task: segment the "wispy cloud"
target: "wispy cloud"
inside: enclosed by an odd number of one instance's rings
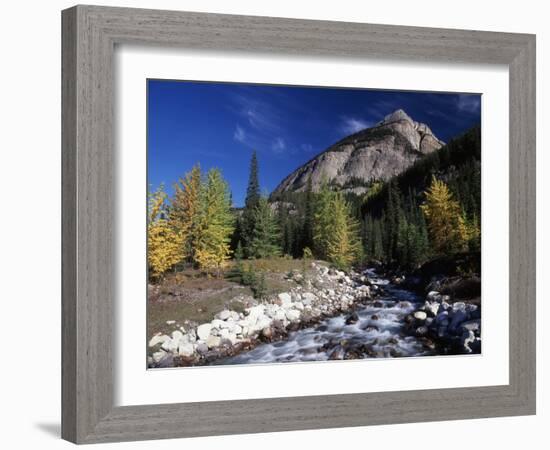
[[[266,133],[272,133],[280,131],[281,127],[281,113],[274,106],[271,102],[261,99],[257,96],[247,95],[241,93],[232,95],[232,99],[236,113],[242,117],[246,121],[248,126],[256,130]]]
[[[352,134],[362,130],[369,127],[374,124],[370,121],[360,118],[347,116],[343,116],[341,119],[342,122],[340,128],[344,133],[348,134]]]
[[[234,140],[238,141],[239,142],[244,143],[246,139],[246,134],[242,127],[238,125],[237,124],[233,135]]]
[[[286,148],[286,144],[283,138],[281,137],[277,137],[272,143],[271,148],[274,152],[279,153],[283,152]]]
[[[300,146],[301,150],[307,153],[311,153],[313,151],[313,147],[311,144],[307,143],[302,143]]]
[[[462,94],[457,96],[457,107],[459,111],[469,113],[478,113],[480,106],[480,96],[478,95]]]
[[[288,124],[288,110],[290,99],[282,98],[260,91],[242,87],[239,91],[231,93],[227,106],[237,117],[238,123],[233,134],[233,138],[247,147],[260,151],[269,151],[277,155],[283,155],[292,151],[292,146],[289,147],[290,135],[288,131],[292,124]]]

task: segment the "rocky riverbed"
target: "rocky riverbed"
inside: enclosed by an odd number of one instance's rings
[[[353,271],[346,273],[328,268],[321,264],[312,263],[313,275],[292,289],[274,296],[267,301],[255,304],[240,312],[227,309],[220,311],[212,321],[192,326],[181,327],[170,334],[156,334],[149,342],[150,354],[147,365],[151,368],[198,365],[287,362],[435,355],[440,354],[477,353],[481,351],[481,332],[480,311],[476,305],[463,302],[453,302],[451,298],[434,291],[429,293],[426,298],[389,282],[370,269],[360,273]]]

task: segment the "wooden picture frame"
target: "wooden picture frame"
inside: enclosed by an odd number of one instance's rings
[[[88,6],[76,6],[62,12],[62,176],[62,243],[62,437],[76,443],[87,443],[358,426],[381,424],[535,414],[535,39],[535,35],[226,15]],[[506,64],[509,69],[510,103],[510,174],[509,385],[496,386],[246,400],[114,407],[112,351],[115,271],[113,213],[114,209],[113,60],[115,45],[131,43],[184,48],[327,56],[334,58],[387,58],[400,60],[494,64]]]

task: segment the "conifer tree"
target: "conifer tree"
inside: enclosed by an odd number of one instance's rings
[[[255,276],[255,281],[251,284],[251,288],[253,292],[255,298],[259,300],[265,300],[267,296],[267,286],[266,279],[264,271],[260,271],[259,275]]]
[[[199,216],[201,181],[201,170],[199,165],[195,165],[190,172],[187,173],[184,178],[180,178],[174,186],[174,193],[171,204],[170,217],[171,222],[176,230],[185,236],[182,247],[182,258],[190,262],[194,260],[194,247],[196,236]]]
[[[390,261],[397,258],[397,254],[399,227],[403,212],[402,210],[401,197],[399,189],[396,182],[393,180],[388,183],[386,198],[385,222],[386,244],[385,252],[387,260]]]
[[[469,250],[474,251],[481,251],[481,229],[477,214],[474,213],[471,220],[467,223],[468,231],[468,244]]]
[[[323,182],[316,200],[314,217],[313,238],[314,250],[318,257],[322,259],[327,259],[327,252],[331,229],[331,206],[332,193],[327,183]]]
[[[403,266],[408,267],[410,262],[410,245],[411,243],[409,237],[410,231],[409,224],[403,215],[399,219],[397,232],[396,247],[396,258],[399,263]]]
[[[322,184],[321,190],[316,201],[314,232],[314,244],[316,251],[320,257],[331,262],[340,268],[347,269],[356,261],[360,254],[361,249],[359,233],[359,225],[352,215],[351,210],[342,193],[331,191],[326,183]]]
[[[359,223],[352,217],[349,204],[344,199],[342,193],[333,193],[331,201],[332,213],[330,220],[329,233],[326,252],[328,260],[341,269],[349,269],[354,262],[360,257]]]
[[[446,184],[442,181],[438,180],[433,175],[431,184],[429,188],[425,193],[426,197],[426,202],[421,207],[426,217],[432,246],[437,253],[451,253],[464,250],[468,240],[468,234],[463,215],[458,202],[454,200],[451,193]]]
[[[231,236],[234,230],[234,218],[231,212],[230,196],[227,184],[218,169],[212,169],[207,173],[207,178],[201,189],[200,213],[195,244],[195,259],[201,269],[208,271],[215,271],[218,277],[230,255],[230,244]]]
[[[244,207],[242,215],[241,226],[241,236],[243,243],[245,255],[250,258],[249,248],[252,238],[253,231],[255,226],[255,209],[260,200],[259,169],[256,151],[253,151],[250,164],[249,177]]]
[[[384,245],[383,247],[382,232],[380,222],[380,220],[374,220],[372,230],[372,257],[379,260],[383,258]]]
[[[312,182],[311,177],[307,180],[307,185],[305,193],[305,199],[304,216],[302,238],[302,247],[307,247],[311,248],[313,245],[313,234],[314,212],[315,207],[312,186]]]
[[[168,215],[166,201],[167,196],[162,185],[154,193],[149,192],[148,213],[147,244],[147,252],[148,266],[150,277],[154,280],[158,280],[162,278],[165,273],[175,265],[180,262],[182,258],[182,254],[181,250],[185,236],[181,231],[172,226],[168,219]]]
[[[232,269],[226,277],[231,280],[240,283],[244,282],[243,281],[244,268],[243,261],[243,255],[244,257],[242,246],[240,240],[237,245],[236,249],[234,253],[234,259],[235,261]]]
[[[280,255],[281,250],[280,245],[280,231],[274,214],[266,198],[261,196],[255,208],[253,217],[254,219],[254,226],[251,238],[249,242],[248,253],[249,257],[258,258],[267,258]]]
[[[281,249],[283,254],[291,255],[292,241],[292,235],[290,223],[289,218],[288,209],[281,200],[279,202],[277,209],[277,219],[280,232],[281,240]]]

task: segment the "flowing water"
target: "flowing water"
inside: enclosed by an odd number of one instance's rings
[[[260,345],[251,350],[232,357],[221,359],[212,364],[270,363],[283,362],[320,361],[332,359],[341,359],[344,350],[359,349],[362,358],[376,358],[402,356],[420,356],[433,354],[432,350],[426,349],[421,340],[404,333],[404,318],[416,309],[415,305],[423,300],[415,294],[391,284],[387,280],[374,278],[374,273],[370,270],[367,274],[373,283],[384,287],[385,294],[373,301],[356,309],[359,320],[353,324],[345,324],[349,313],[327,319],[312,327],[290,333],[286,340]]]

